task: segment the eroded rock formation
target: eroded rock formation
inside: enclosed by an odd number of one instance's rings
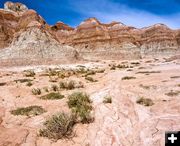
[[[107,59],[105,58],[112,59],[123,59],[138,58],[148,56],[164,56],[173,55],[180,52],[179,37],[179,30],[173,30],[162,24],[157,24],[150,27],[139,29],[133,27],[127,26],[121,23],[115,22],[108,24],[104,24],[100,22],[95,18],[89,18],[80,24],[77,28],[69,30],[65,29],[61,29],[54,31],[56,35],[62,43],[68,44],[78,49],[81,55],[88,58],[98,58]]]
[[[17,59],[21,60],[22,58],[30,60],[34,60],[41,62],[40,60],[48,59],[54,61],[57,59],[66,60],[71,60],[75,59],[79,56],[85,59],[97,60],[100,59],[138,59],[149,56],[151,57],[164,56],[170,56],[180,54],[180,30],[173,30],[162,24],[157,24],[150,27],[139,29],[117,22],[113,22],[109,24],[103,24],[95,18],[90,18],[84,21],[78,26],[75,29],[61,22],[57,22],[54,26],[49,26],[39,14],[33,10],[28,9],[25,5],[18,3],[6,2],[4,9],[0,9],[0,54],[1,60],[5,58],[6,62],[9,59]],[[31,65],[31,62],[27,63]]]
[[[25,65],[29,64],[30,65],[36,63],[40,64],[44,64],[56,62],[64,62],[71,61],[77,59],[78,55],[76,50],[72,47],[65,45],[60,44],[56,38],[52,33],[51,35],[50,27],[44,20],[44,19],[33,10],[29,10],[25,5],[18,3],[7,2],[5,5],[5,9],[0,10],[0,62],[2,66],[11,64],[16,65]]]

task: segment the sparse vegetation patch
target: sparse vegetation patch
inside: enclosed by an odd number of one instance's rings
[[[56,92],[57,91],[59,90],[58,86],[54,84],[54,85],[51,86],[51,89]]]
[[[25,107],[17,108],[16,110],[12,110],[11,113],[14,115],[19,115],[30,116],[34,116],[39,115],[45,112],[45,110],[40,106],[28,106],[30,107]]]
[[[75,81],[72,81],[72,80],[68,82],[63,81],[65,82],[61,81],[59,84],[60,88],[62,89],[71,90],[75,88]]]
[[[16,79],[18,80],[14,80],[14,82],[18,83],[18,82],[22,83],[34,81],[30,79]]]
[[[68,97],[68,105],[70,109],[71,109],[73,114],[77,117],[78,121],[82,122],[83,123],[88,123],[93,122],[94,118],[91,116],[92,106],[92,102],[89,97],[90,96],[85,93],[80,92],[76,92],[72,94]]]
[[[60,139],[65,138],[69,138],[73,137],[73,128],[76,122],[75,123],[75,119],[73,115],[69,115],[65,113],[61,113],[54,115],[48,119],[47,120],[44,124],[45,128],[40,130],[39,133],[40,136],[45,137],[49,137],[47,138],[57,140]]]
[[[123,80],[127,80],[136,79],[136,77],[130,76],[126,76],[121,79]]]
[[[154,105],[153,101],[151,99],[142,97],[140,98],[136,101],[136,103],[146,106],[150,106]]]
[[[32,94],[35,95],[40,95],[41,93],[41,89],[37,88],[33,88],[32,90]]]
[[[168,96],[178,96],[180,93],[180,91],[175,91],[171,90],[171,91],[165,94]]]
[[[51,92],[53,93],[50,93],[40,97],[38,98],[45,100],[56,100],[64,98],[64,95],[59,94],[61,93]]]

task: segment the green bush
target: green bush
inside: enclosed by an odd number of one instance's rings
[[[14,115],[19,115],[30,116],[34,116],[39,115],[45,112],[45,110],[40,106],[28,106],[30,107],[25,107],[17,108],[16,110],[12,110],[11,113]]]
[[[50,93],[46,95],[39,97],[40,99],[47,100],[56,100],[64,98],[64,95],[59,94],[61,93],[57,93],[51,92],[53,93]]]
[[[74,116],[65,114],[66,113],[61,113],[54,115],[50,118],[44,123],[45,128],[40,130],[39,133],[40,136],[44,137],[48,137],[50,139],[59,140],[57,139],[67,138],[71,138],[73,135],[73,128],[75,124],[75,120]]]
[[[150,106],[154,105],[153,101],[151,99],[142,97],[136,101],[136,103],[146,106]]]
[[[37,88],[33,88],[32,90],[32,94],[35,95],[40,95],[41,93],[41,89]]]
[[[91,105],[92,103],[88,95],[84,93],[80,92],[76,92],[72,94],[68,97],[68,104],[69,108],[71,108],[73,114],[75,114],[78,119],[79,117],[80,122],[85,123],[89,123],[93,121],[94,120],[92,116],[90,114],[92,110],[92,105]]]

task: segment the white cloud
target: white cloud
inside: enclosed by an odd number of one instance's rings
[[[83,16],[88,17],[95,17],[99,19],[101,21],[105,23],[107,23],[113,21],[118,21],[124,23],[124,24],[140,28],[143,27],[149,26],[158,23],[163,23],[174,29],[180,28],[180,13],[171,15],[160,16],[150,13],[149,12],[130,8],[122,4],[111,2],[108,0],[92,0],[88,3],[82,0],[83,1],[75,1],[71,3],[73,8],[78,12],[82,14]]]

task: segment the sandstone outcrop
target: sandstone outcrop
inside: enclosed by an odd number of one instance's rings
[[[0,10],[0,17],[3,19],[0,19],[0,61],[1,65],[30,65],[35,63],[41,64],[45,64],[59,62],[64,62],[71,61],[77,59],[78,55],[76,50],[69,46],[60,44],[56,38],[52,33],[51,35],[50,27],[44,20],[44,19],[33,10],[28,10],[28,8],[22,4],[18,3],[7,2],[5,5],[5,9]]]
[[[115,21],[111,23],[107,24],[102,23],[95,18],[90,18],[84,21],[78,26],[75,29],[61,22],[57,22],[54,26],[49,26],[45,21],[36,11],[28,9],[25,5],[18,3],[7,2],[4,9],[0,9],[0,52],[1,62],[6,62],[10,59],[20,60],[24,58],[28,60],[30,65],[35,59],[37,62],[48,63],[44,59],[51,60],[54,64],[58,59],[63,60],[74,60],[78,57],[91,60],[108,59],[138,59],[146,57],[156,57],[160,56],[167,57],[180,54],[180,30],[173,30],[162,24],[157,24],[149,27],[138,29]]]
[[[61,42],[72,46],[78,49],[80,54],[84,57],[87,58],[118,59],[128,59],[135,58],[133,59],[149,56],[166,56],[173,55],[180,52],[179,37],[179,30],[173,30],[162,24],[157,24],[150,27],[139,29],[133,27],[127,26],[121,23],[115,22],[108,24],[104,24],[100,22],[95,18],[89,18],[83,22],[76,28],[73,30],[62,29],[55,32],[61,35],[56,35]]]
[[[19,3],[7,2],[4,4],[4,9],[8,11],[20,12],[24,12],[28,10],[27,6],[23,4]]]

